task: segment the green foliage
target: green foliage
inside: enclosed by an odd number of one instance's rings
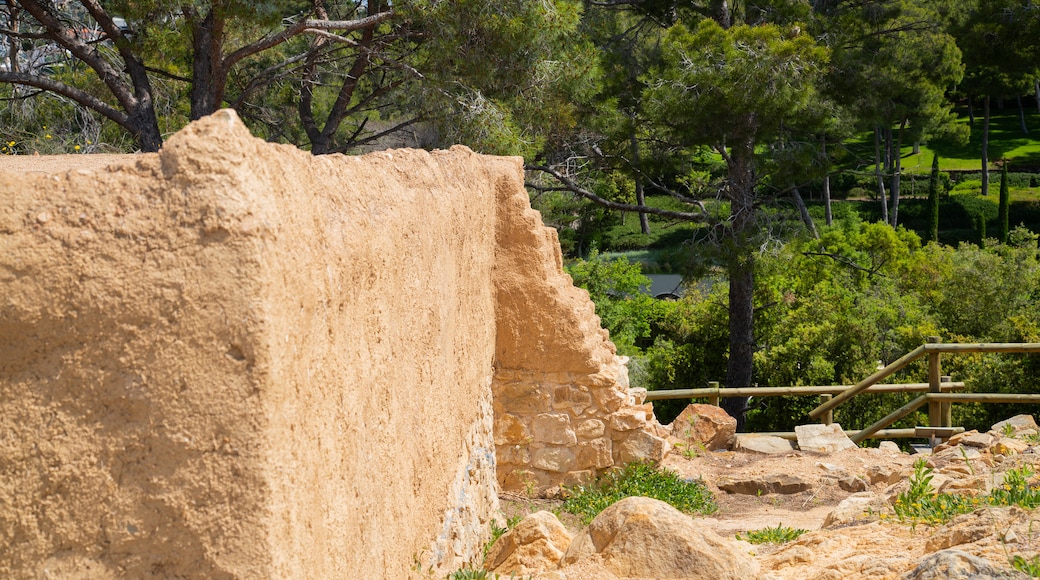
[[[978,508],[981,502],[978,498],[965,495],[933,494],[931,489],[932,469],[927,466],[924,460],[919,459],[914,464],[914,471],[909,480],[910,488],[899,494],[893,507],[896,516],[900,521],[914,524],[918,523],[937,524],[945,523],[957,515],[971,512]]]
[[[692,514],[710,514],[716,512],[718,508],[710,491],[700,482],[680,478],[676,473],[658,468],[646,463],[630,463],[620,470],[614,471],[601,478],[592,486],[573,489],[574,494],[564,502],[564,509],[581,517],[583,523],[587,524],[606,508],[622,499],[635,496],[648,497],[666,502],[682,512]]]
[[[1027,559],[1019,555],[1016,555],[1012,557],[1011,563],[1013,568],[1027,574],[1031,577],[1040,577],[1040,556],[1035,556],[1031,559]]]
[[[743,534],[737,534],[735,538],[754,544],[783,544],[795,540],[803,534],[807,532],[807,530],[782,526],[782,524],[778,524],[775,528],[768,527],[758,530],[749,531]]]
[[[596,307],[602,326],[610,332],[610,336],[620,354],[631,355],[640,354],[641,350],[637,343],[649,339],[651,331],[651,324],[658,315],[660,302],[643,292],[640,288],[649,288],[650,280],[642,274],[639,264],[633,264],[623,257],[611,260],[600,259],[598,252],[593,252],[587,260],[577,260],[567,266],[566,270],[574,280],[574,284],[587,290]]]
[[[575,103],[582,101],[595,89],[598,75],[593,47],[576,33],[582,11],[580,3],[569,0],[553,0],[544,2],[467,0],[452,2],[415,0],[398,9],[422,31],[424,39],[414,65],[425,75],[421,103],[437,124],[448,143],[463,143],[485,153],[534,156],[555,133],[569,129],[576,121]]]
[[[498,575],[483,569],[474,569],[467,567],[454,572],[448,576],[448,580],[497,580],[501,577]]]
[[[998,506],[1016,506],[1030,509],[1040,506],[1040,490],[1030,486],[1029,480],[1033,475],[1033,469],[1027,464],[1017,469],[1010,469],[1004,473],[1004,484],[986,496],[978,497],[960,494],[934,493],[931,488],[932,470],[923,459],[915,462],[914,471],[909,480],[910,488],[899,494],[893,507],[896,517],[901,521],[914,525],[918,523],[933,524],[943,524],[958,515],[971,512],[985,505]]]
[[[710,20],[703,20],[693,31],[680,24],[669,30],[664,41],[664,66],[649,78],[651,114],[673,130],[682,142],[712,145],[749,138],[764,143],[800,125],[817,122],[819,99],[815,84],[827,61],[828,51],[814,42],[811,37],[773,25],[722,27]]]

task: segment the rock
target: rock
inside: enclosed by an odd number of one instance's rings
[[[1040,432],[1040,428],[1031,415],[1022,414],[994,424],[990,430],[997,433],[1003,434],[1007,424],[1010,426],[1016,436],[1022,431],[1031,430],[1035,433]]]
[[[717,481],[717,486],[726,492],[744,495],[787,494],[799,493],[811,489],[811,484],[795,476],[783,474],[774,474],[748,479],[736,479],[724,478]]]
[[[662,460],[670,449],[670,445],[668,441],[644,431],[633,431],[619,444],[615,442],[614,448],[617,454],[616,464],[621,465],[633,462],[649,462],[656,463]]]
[[[867,476],[871,485],[882,484],[890,484],[895,483],[901,480],[903,476],[902,471],[888,464],[884,465],[876,465],[872,466],[867,469]]]
[[[901,449],[899,448],[898,444],[892,441],[881,441],[878,448],[882,451],[887,453],[898,454],[902,453]]]
[[[795,426],[799,450],[824,453],[833,453],[844,449],[857,447],[844,432],[838,422],[827,425],[817,424]]]
[[[786,454],[794,451],[793,443],[789,440],[774,436],[764,435],[744,434],[740,434],[735,436],[734,450],[771,455],[777,455]]]
[[[498,575],[522,575],[533,574],[556,569],[564,554],[571,544],[571,536],[555,515],[547,511],[538,511],[527,516],[514,527],[503,535],[492,545],[487,554],[485,567]]]
[[[753,558],[739,548],[737,543],[696,525],[691,518],[662,501],[641,497],[628,497],[607,508],[574,538],[562,561],[563,566],[575,565],[588,559],[596,560],[612,573],[622,577],[722,580],[741,580],[759,577],[759,566]]]
[[[862,478],[850,475],[837,480],[839,488],[845,491],[854,493],[859,492],[864,492],[867,488],[867,483]]]
[[[1029,578],[1026,574],[1010,569],[997,568],[988,561],[959,550],[944,550],[930,555],[921,560],[917,567],[903,576],[900,580],[985,580]]]
[[[974,434],[961,438],[958,444],[965,446],[983,449],[990,447],[995,442],[995,438],[987,433],[974,433]]]
[[[957,516],[936,530],[926,543],[924,548],[928,552],[935,552],[958,546],[977,542],[1002,530],[1008,529],[1010,520],[1020,513],[1017,508],[990,508],[979,508],[974,512]]]
[[[1031,446],[1024,441],[1016,439],[1002,437],[989,447],[990,454],[1007,456],[1025,453]]]
[[[543,413],[535,416],[532,421],[530,431],[535,441],[558,445],[573,445],[578,441],[571,424],[570,414],[564,413]]]
[[[671,435],[688,444],[699,442],[708,450],[728,449],[733,446],[736,429],[736,420],[719,407],[713,405],[697,404],[689,404],[671,424]]]
[[[610,426],[615,431],[629,431],[641,429],[647,424],[647,413],[643,408],[630,407],[619,410],[610,416]]]
[[[884,497],[872,492],[862,492],[851,495],[840,502],[826,517],[821,527],[825,529],[834,528],[875,520],[879,514],[887,511],[888,504]]]

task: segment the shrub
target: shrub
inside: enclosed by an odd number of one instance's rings
[[[606,508],[627,497],[647,497],[663,501],[685,513],[711,514],[717,511],[718,507],[711,492],[700,482],[681,478],[675,472],[659,469],[648,463],[630,463],[622,469],[608,474],[589,487],[582,487],[570,490],[574,495],[565,501],[563,508],[567,511],[580,516],[583,524],[587,524]]]
[[[776,528],[767,527],[760,530],[755,530],[749,531],[744,534],[737,534],[735,538],[754,544],[783,544],[794,540],[808,531],[807,530],[794,528],[784,527],[779,523]]]

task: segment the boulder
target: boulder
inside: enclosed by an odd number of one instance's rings
[[[888,504],[885,498],[878,494],[870,492],[862,492],[851,495],[840,502],[825,518],[821,528],[826,529],[848,526],[854,524],[876,520],[879,514],[888,511]]]
[[[845,433],[837,422],[828,425],[818,424],[799,425],[795,427],[799,450],[823,453],[833,453],[845,449],[857,447]]]
[[[867,488],[867,482],[863,479],[859,477],[850,475],[839,478],[837,481],[838,487],[844,491],[856,493],[865,491]]]
[[[592,558],[612,573],[622,577],[722,580],[741,580],[759,577],[759,566],[753,558],[740,548],[737,542],[722,537],[710,530],[697,526],[691,518],[662,501],[641,497],[628,497],[603,510],[585,529],[575,536],[562,562],[563,566],[577,565]]]
[[[766,435],[744,434],[738,434],[735,439],[734,450],[753,453],[757,453],[769,455],[780,455],[792,452],[794,448],[791,441],[779,437]]]
[[[892,454],[898,454],[902,453],[902,452],[897,443],[893,441],[886,441],[888,440],[879,442],[878,449],[884,452]]]
[[[989,451],[995,455],[1002,455],[1007,456],[1025,453],[1030,447],[1029,443],[1018,439],[1000,437],[994,444],[989,447]]]
[[[681,440],[688,445],[696,442],[702,444],[707,450],[729,449],[734,444],[736,429],[736,420],[719,407],[713,405],[697,404],[689,404],[671,424],[671,435]]]
[[[900,481],[903,477],[902,470],[887,464],[872,465],[867,470],[867,476],[871,485],[884,484],[892,484]]]
[[[1035,433],[1040,432],[1040,426],[1038,426],[1033,416],[1025,414],[1018,415],[997,423],[991,427],[991,431],[1003,434],[1006,425],[1010,425],[1013,432],[1016,435],[1023,431],[1031,430]]]
[[[561,559],[571,543],[571,536],[555,515],[547,511],[538,511],[527,516],[514,527],[503,535],[490,547],[485,560],[485,567],[498,575],[520,575],[535,574],[556,569]]]
[[[913,570],[902,576],[901,580],[992,580],[1028,579],[1028,575],[1012,569],[998,568],[986,560],[969,554],[963,551],[950,549],[937,552],[926,556]]]
[[[722,478],[717,482],[717,486],[726,492],[744,495],[790,494],[799,493],[811,489],[811,484],[795,476],[784,474],[773,474],[769,475],[742,479]]]

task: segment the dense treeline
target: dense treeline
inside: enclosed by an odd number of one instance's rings
[[[1022,228],[1012,230],[1007,245],[992,239],[982,246],[967,243],[957,247],[922,242],[914,232],[877,222],[865,222],[851,216],[822,229],[819,240],[801,236],[759,257],[756,293],[756,351],[754,357],[755,384],[762,386],[851,385],[927,341],[928,336],[941,336],[946,342],[1040,342],[1040,255],[1036,234]],[[681,301],[658,301],[638,291],[650,282],[625,258],[606,260],[596,255],[568,267],[576,282],[589,290],[620,352],[629,356],[633,383],[651,389],[690,388],[720,380],[725,375],[728,306],[724,271],[712,272],[690,287]],[[943,358],[943,372],[967,383],[969,391],[1039,393],[1040,357],[1033,355],[960,355]],[[815,396],[752,399],[748,419],[749,430],[788,430],[809,420],[806,414],[819,403]],[[863,428],[909,400],[910,395],[862,395],[837,409],[835,419],[847,428]],[[1006,405],[959,405],[954,405],[954,425],[984,428],[1013,413],[1031,411]],[[927,382],[927,367],[921,362],[896,375],[896,382]],[[658,403],[658,416],[669,421],[687,403],[677,401]],[[899,427],[927,424],[927,416],[920,412],[901,421]]]
[[[484,152],[525,156],[533,203],[560,232],[572,257],[587,256],[613,220],[634,215],[644,236],[654,227],[675,227],[673,267],[692,279],[715,279],[708,294],[665,307],[692,314],[650,322],[655,348],[644,352],[644,379],[654,384],[722,379],[727,386],[848,380],[892,354],[894,314],[915,329],[954,338],[992,339],[952,324],[939,304],[960,285],[952,276],[929,293],[898,278],[927,279],[923,265],[898,273],[884,271],[896,258],[874,265],[870,243],[901,245],[912,256],[927,255],[938,280],[975,255],[1000,261],[1035,249],[1036,240],[1023,231],[1014,234],[1015,180],[1040,160],[993,149],[994,110],[1017,110],[1023,137],[1028,133],[1026,106],[1040,106],[1040,8],[1031,0],[612,0],[604,1],[356,0],[187,1],[9,0],[0,5],[0,88],[3,153],[157,150],[167,134],[221,107],[234,107],[257,135],[324,154],[403,145],[433,147],[462,142]],[[936,160],[926,206],[909,201],[903,150],[939,139],[977,147],[977,179],[951,179]],[[847,330],[855,320],[860,332],[831,332],[822,352],[844,351],[846,359],[793,357],[799,365],[782,372],[778,353],[793,352],[828,325]],[[828,294],[838,270],[819,280],[778,282],[780,273],[817,272],[829,261],[829,269],[852,268],[840,289],[864,295]],[[832,200],[845,195],[868,200],[875,214],[853,227]],[[948,246],[924,245],[899,228],[905,222]],[[743,421],[748,400],[726,399],[726,410]],[[978,313],[1003,329],[1012,313]],[[1000,196],[990,196],[991,170],[1000,166]],[[957,122],[955,102],[971,121]],[[801,314],[805,328],[783,317]],[[763,415],[754,402],[751,423]],[[602,302],[601,310],[629,307]]]

